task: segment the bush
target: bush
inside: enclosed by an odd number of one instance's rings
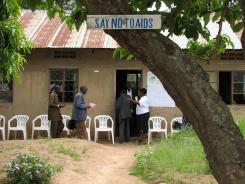
[[[48,184],[53,173],[52,168],[52,167],[43,160],[36,156],[21,153],[12,159],[11,164],[10,162],[7,166],[6,172],[7,170],[7,176],[5,180],[5,184]]]

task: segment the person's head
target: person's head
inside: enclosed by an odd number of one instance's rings
[[[55,84],[51,84],[49,88],[50,92],[56,92],[56,93],[60,92],[61,88],[59,85]]]
[[[120,91],[120,94],[127,94],[127,88],[126,87],[124,88]]]
[[[84,94],[85,95],[87,93],[88,89],[86,86],[81,86],[80,88],[80,92]]]
[[[127,82],[126,84],[126,88],[129,89],[131,88],[131,86],[130,82]]]
[[[140,97],[145,96],[147,93],[147,89],[143,88],[141,88],[140,91]]]

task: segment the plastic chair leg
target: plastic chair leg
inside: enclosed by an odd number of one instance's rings
[[[47,130],[48,138],[50,138],[51,137],[50,132],[50,130]]]
[[[34,128],[32,131],[32,140],[34,137]]]
[[[148,131],[148,145],[150,142],[150,131]]]
[[[10,130],[8,128],[7,136],[7,140],[9,140]]]
[[[2,130],[2,133],[3,141],[5,141],[5,130]]]
[[[97,140],[97,131],[95,131],[94,142],[98,141]]]
[[[90,131],[91,130],[87,129],[86,128],[87,132],[88,141],[91,141],[90,132]]]
[[[114,145],[114,133],[112,129],[111,133],[112,135],[112,142]]]
[[[25,140],[27,140],[27,134],[25,130],[23,130],[24,141]]]
[[[108,131],[108,139],[110,142],[110,131]]]

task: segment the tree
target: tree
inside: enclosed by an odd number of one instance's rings
[[[77,29],[86,18],[86,14],[120,14],[147,13],[149,7],[155,5],[156,9],[153,13],[161,13],[163,18],[163,24],[162,29],[157,31],[133,30],[106,30],[121,46],[129,51],[152,71],[161,81],[168,92],[193,126],[202,143],[213,174],[219,183],[234,183],[239,184],[245,183],[245,144],[244,139],[234,121],[228,108],[217,93],[212,88],[209,83],[209,78],[193,57],[185,53],[172,41],[168,37],[161,34],[161,30],[168,30],[170,34],[184,35],[188,38],[192,38],[195,42],[200,34],[208,41],[210,41],[209,32],[206,26],[210,20],[211,14],[215,16],[211,19],[215,21],[219,20],[219,28],[216,39],[214,41],[215,45],[205,56],[213,58],[218,53],[222,52],[230,39],[224,40],[221,34],[222,23],[225,19],[230,23],[234,31],[239,31],[244,27],[244,23],[242,15],[242,10],[236,0],[188,0],[184,1],[172,0],[130,0],[126,1],[114,0],[96,0],[92,1],[86,0],[76,0],[75,5],[73,10],[66,12],[62,6],[64,1],[58,0],[39,0],[35,1],[23,0],[22,3],[33,8],[43,8],[48,9],[48,16],[53,17],[57,12],[62,20],[67,22],[70,27],[74,22]],[[163,2],[168,7],[168,11],[159,11]],[[200,22],[204,19],[204,25]]]
[[[21,11],[19,2],[16,0],[9,1],[5,0],[0,1],[0,13],[1,11],[0,18],[0,56],[1,54],[0,61],[0,82],[5,81],[10,81],[13,76],[17,77],[21,71],[24,63],[26,62],[24,54],[29,53],[31,49],[31,44],[28,40],[18,19]]]

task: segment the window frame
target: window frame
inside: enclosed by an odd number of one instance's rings
[[[234,73],[237,72],[235,73],[240,72],[245,73],[245,70],[235,70],[231,71],[231,91],[232,89],[231,93],[232,95],[231,96],[232,104],[239,105],[245,105],[245,103],[238,104],[234,103],[234,95],[245,95],[245,91],[244,93],[235,93],[234,90],[234,84],[245,84],[245,80],[244,82],[234,82]]]
[[[68,102],[70,101],[65,101],[65,92],[74,92],[72,91],[65,91],[65,85],[66,81],[73,81],[71,80],[66,80],[65,77],[65,71],[68,70],[76,70],[77,72],[77,78],[74,82],[78,83],[77,84],[77,88],[78,90],[79,82],[79,69],[77,68],[72,68],[66,67],[64,68],[49,68],[49,84],[51,84],[51,82],[56,81],[54,82],[60,81],[61,83],[61,101],[59,102],[68,103],[72,103],[72,101]],[[62,72],[62,80],[51,80],[51,74],[52,70],[61,70]],[[74,91],[75,94],[78,91]]]

